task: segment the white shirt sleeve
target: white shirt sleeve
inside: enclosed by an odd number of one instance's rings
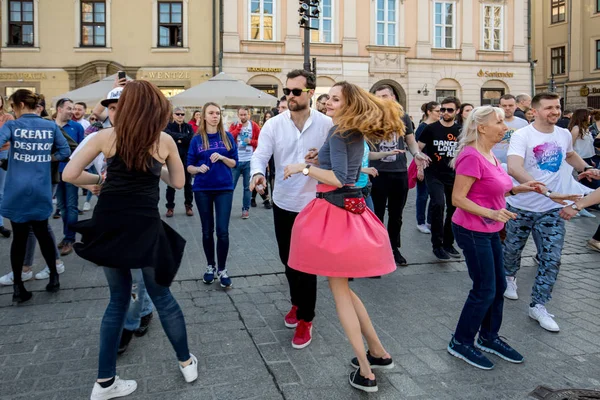
[[[274,152],[275,143],[274,138],[274,132],[275,124],[271,119],[264,124],[258,139],[258,145],[254,151],[251,158],[251,171],[250,173],[251,177],[258,173],[265,174],[268,163]]]
[[[85,169],[90,169],[93,165],[99,173],[102,169],[104,159],[104,155],[103,154],[99,154]],[[72,153],[70,157],[74,157],[85,145],[88,141],[98,133],[96,132],[90,134],[86,137],[84,139],[77,147]]]
[[[526,158],[527,144],[527,128],[523,128],[514,132],[511,137],[509,146],[507,156],[516,155],[521,157],[524,159]]]

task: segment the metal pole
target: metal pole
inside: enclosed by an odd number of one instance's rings
[[[304,27],[304,66],[303,64],[304,70],[311,72],[310,58],[310,28],[310,18],[307,22],[307,26]],[[309,5],[310,1],[308,0],[304,0],[304,4]],[[307,12],[307,16],[311,13]]]

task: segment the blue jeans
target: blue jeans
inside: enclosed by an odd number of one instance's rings
[[[473,284],[460,316],[455,333],[456,340],[463,344],[473,345],[475,336],[479,330],[479,336],[486,340],[492,340],[498,337],[498,333],[502,323],[504,299],[503,295],[506,288],[506,281],[504,271],[502,245],[498,233],[484,233],[469,230],[453,223],[452,226],[456,243],[463,251],[469,274]]]
[[[417,180],[416,189],[417,189],[416,204],[416,209],[417,225],[424,225],[426,220],[428,224],[431,224],[431,202],[429,202],[429,206],[428,210],[427,208],[427,204],[429,196],[427,185],[425,180],[421,181]],[[427,209],[427,218],[426,217],[426,209]]]
[[[551,298],[551,293],[558,275],[565,235],[565,220],[559,217],[560,208],[540,213],[527,211],[508,206],[508,210],[517,214],[517,219],[507,221],[506,226],[506,238],[504,242],[504,253],[505,271],[507,276],[515,276],[520,268],[522,252],[531,232],[536,246],[539,261],[537,273],[532,290],[531,306],[538,304],[545,305]]]
[[[7,171],[1,168],[0,169],[0,206],[1,206],[3,198],[5,182]],[[8,150],[5,150],[0,152],[0,160],[9,158],[8,157]],[[4,227],[4,220],[3,222],[4,217],[0,214],[0,227]]]
[[[249,210],[250,206],[251,198],[251,193],[249,189],[250,179],[250,161],[245,162],[238,162],[235,168],[232,169],[233,177],[234,191],[237,185],[240,175],[243,175],[243,203],[242,210]]]
[[[73,243],[75,242],[75,233],[70,226],[78,221],[78,187],[66,182],[62,182],[62,175],[61,180],[58,185],[56,194],[58,207],[60,209],[63,222],[63,226],[64,242]]]
[[[91,201],[93,195],[92,192],[93,191],[88,190],[87,193],[86,198],[86,202],[90,202],[90,199]],[[92,165],[88,171],[86,171],[92,174],[98,174],[98,173],[95,167],[93,166]]]
[[[103,267],[107,279],[110,291],[110,300],[101,323],[99,357],[98,379],[113,378],[116,374],[116,366],[117,352],[122,331],[124,327],[131,298],[132,286],[132,275],[130,270]],[[156,284],[154,277],[154,270],[150,268],[141,269],[147,290],[158,311],[163,329],[176,353],[177,359],[181,362],[187,361],[190,357],[187,339],[187,335],[184,317],[179,305],[171,293],[169,288]]]
[[[132,269],[131,271],[133,286],[131,299],[124,328],[130,331],[135,331],[140,327],[141,318],[150,314],[153,312],[153,305],[148,293],[144,282],[142,270],[140,269]]]
[[[202,240],[204,252],[209,266],[218,266],[218,270],[222,270],[226,268],[226,263],[229,247],[229,233],[228,229],[229,225],[233,198],[233,191],[200,191],[194,192],[196,204],[200,215],[202,230]],[[215,245],[214,236],[215,226],[216,224],[217,242],[217,260],[218,264],[215,264]]]
[[[372,197],[370,195],[366,197],[365,198],[365,202],[367,206],[370,210],[374,212],[374,206]]]

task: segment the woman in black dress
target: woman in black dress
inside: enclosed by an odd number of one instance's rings
[[[123,90],[113,128],[101,131],[86,144],[69,163],[62,174],[64,180],[75,185],[103,185],[92,219],[75,224],[73,229],[82,234],[82,242],[75,245],[75,250],[79,256],[104,268],[110,291],[110,300],[101,324],[98,378],[90,399],[108,399],[124,396],[136,390],[137,384],[132,380],[120,380],[116,373],[117,351],[131,297],[132,281],[130,269],[141,268],[147,290],[159,314],[163,328],[175,350],[181,371],[186,381],[191,382],[197,378],[197,359],[189,353],[184,316],[168,287],[174,278],[183,255],[186,240],[161,220],[158,208],[160,178],[175,189],[182,189],[185,180],[183,166],[175,143],[171,137],[162,131],[171,114],[170,104],[157,87],[147,81],[130,81]],[[102,152],[108,164],[106,181],[102,176],[85,172],[85,168]]]

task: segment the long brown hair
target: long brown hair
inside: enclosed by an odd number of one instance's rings
[[[579,137],[582,139],[587,132],[590,125],[590,111],[587,109],[576,109],[573,113],[568,126],[570,132],[576,125],[579,129]]]
[[[208,102],[203,106],[202,111],[202,120],[200,125],[198,128],[197,136],[198,135],[202,136],[203,148],[205,150],[209,149],[209,141],[207,131],[207,125],[205,116],[208,107],[213,106],[221,110],[221,107],[217,104],[213,102]],[[232,149],[232,144],[229,139],[223,125],[223,117],[220,113],[220,118],[217,129],[220,134],[221,139],[225,146],[228,151]]]
[[[382,140],[388,140],[396,133],[400,136],[404,136],[405,128],[404,124],[401,119],[403,112],[401,107],[396,101],[384,100],[380,99],[354,84],[345,81],[341,81],[333,85],[341,87],[344,98],[344,105],[337,111],[336,122],[337,127],[336,133],[345,132],[353,130],[359,130],[365,138],[372,142],[378,142]]]
[[[157,150],[159,144],[161,133],[167,124],[171,114],[171,105],[161,91],[152,83],[142,80],[132,80],[127,83],[119,99],[119,106],[114,123],[114,129],[116,137],[116,148],[119,155],[129,169],[146,171],[151,164],[153,149]]]

